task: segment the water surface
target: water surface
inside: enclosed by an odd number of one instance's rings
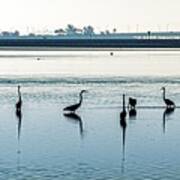
[[[178,155],[180,148],[179,130],[180,124],[180,112],[179,108],[170,114],[165,113],[164,105],[160,88],[165,85],[167,92],[167,96],[176,102],[178,107],[180,104],[180,73],[179,69],[180,61],[180,53],[176,52],[116,52],[114,56],[110,56],[108,52],[65,52],[53,53],[47,52],[43,53],[37,52],[3,52],[0,61],[0,103],[1,107],[0,112],[1,116],[0,123],[1,151],[0,158],[1,162],[0,167],[0,179],[164,179],[180,179],[180,162]],[[127,124],[126,128],[121,127],[119,114],[122,109],[122,94],[138,98],[138,106],[157,107],[155,108],[137,108],[137,117],[131,117],[127,116]],[[78,92],[83,89],[87,89],[88,93],[84,94],[84,99],[82,107],[77,112],[78,117],[72,118],[64,116],[62,111],[63,107],[77,102],[79,97]],[[23,104],[21,121],[16,117],[15,110],[15,104],[17,100],[17,86],[19,83],[22,87]],[[37,61],[37,57],[40,57],[40,61]]]

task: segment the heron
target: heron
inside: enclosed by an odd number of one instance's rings
[[[81,106],[83,99],[83,93],[88,92],[86,90],[82,90],[79,94],[80,100],[79,98],[79,103],[66,107],[62,110],[66,111],[74,112]]]
[[[21,111],[22,104],[21,91],[20,90],[21,86],[19,84],[18,86],[18,100],[16,104],[16,111]]]
[[[163,99],[165,103],[167,108],[170,109],[171,108],[175,108],[175,104],[172,100],[168,99],[166,99],[166,93],[165,95],[166,91],[165,87],[160,88],[163,90]]]
[[[137,100],[135,98],[129,97],[128,109],[130,106],[130,109],[135,109],[137,102]]]

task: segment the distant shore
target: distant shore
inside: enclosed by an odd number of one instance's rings
[[[106,52],[115,51],[180,51],[180,47],[178,48],[71,48],[65,47],[67,48],[59,47],[0,47],[0,51],[108,51]]]
[[[59,38],[55,39],[54,38],[49,39],[29,38],[20,39],[16,38],[18,39],[0,39],[0,50],[22,50],[49,51],[165,51],[179,51],[180,49],[180,39],[119,39],[106,39],[108,38],[100,39],[96,38],[76,39],[70,39],[72,38],[64,39]]]

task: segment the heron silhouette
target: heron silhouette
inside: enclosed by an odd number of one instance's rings
[[[125,100],[125,94],[123,94],[123,109],[121,113],[120,114],[120,119],[122,119],[122,120],[126,118],[126,113]]]
[[[16,104],[16,111],[21,111],[22,104],[21,91],[20,90],[21,86],[19,84],[18,86],[18,100]]]
[[[66,111],[74,112],[81,106],[83,99],[83,93],[88,92],[86,90],[82,90],[79,94],[79,99],[80,97],[79,102],[79,103],[66,107],[62,110]]]
[[[129,97],[128,108],[133,109],[137,108],[136,107],[137,101],[135,98]]]
[[[165,87],[160,88],[163,90],[163,99],[166,105],[166,108],[170,109],[173,108],[171,109],[175,108],[175,103],[171,100],[166,98],[166,91]]]

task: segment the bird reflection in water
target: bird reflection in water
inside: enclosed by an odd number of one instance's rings
[[[129,117],[131,120],[136,119],[137,113],[136,109],[130,109],[129,112]]]
[[[165,133],[166,127],[166,117],[168,117],[174,113],[175,108],[173,108],[175,107],[169,108],[170,107],[166,108],[163,114],[163,133]]]
[[[125,100],[125,96],[123,93],[123,109],[121,113],[120,114],[120,125],[122,129],[122,139],[123,147],[122,145],[123,150],[122,151],[123,155],[122,162],[122,166],[121,164],[122,168],[121,166],[122,173],[124,173],[124,169],[125,157],[125,147],[126,133],[126,129],[127,125],[126,120],[126,116],[127,112],[126,114]]]
[[[18,120],[18,144],[20,141],[21,130],[22,122],[22,114],[21,110],[16,110],[16,116]],[[18,150],[18,153],[20,153],[20,150]]]
[[[21,133],[22,119],[22,114],[21,110],[17,109],[16,110],[16,115],[18,122],[18,137],[17,135],[18,139],[18,143],[17,158],[17,169],[19,172],[20,168],[20,156],[21,152],[20,147],[20,139]]]
[[[126,133],[126,129],[127,125],[125,117],[124,119],[120,119],[120,125],[122,129],[122,136],[123,142],[122,140],[123,144],[123,160],[125,160],[125,147]]]
[[[75,122],[79,123],[79,129],[81,137],[83,138],[84,136],[83,123],[81,117],[75,113],[71,112],[72,113],[64,113],[64,116],[68,118],[68,119],[73,121],[74,122]]]
[[[125,100],[125,96],[123,93],[123,109],[121,113],[120,114],[120,125],[122,129],[122,131],[123,137],[122,135],[123,139],[123,160],[125,160],[125,144],[126,130],[127,125],[126,120],[126,115]]]

